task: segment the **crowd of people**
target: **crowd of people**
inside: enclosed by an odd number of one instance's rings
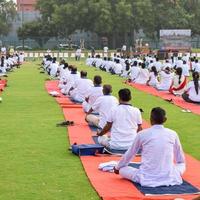
[[[20,66],[24,61],[24,55],[23,53],[19,53],[15,52],[14,54],[10,54],[5,52],[1,52],[0,59],[0,77],[3,76],[7,76],[7,72],[12,71],[14,67],[15,68],[19,68]]]
[[[173,94],[177,96],[182,96],[185,101],[192,103],[200,103],[200,82],[199,78],[200,68],[200,62],[196,57],[190,58],[187,54],[182,57],[172,57],[161,62],[156,56],[136,56],[132,58],[126,57],[126,58],[115,55],[111,58],[102,58],[98,55],[95,57],[88,57],[86,60],[86,65],[91,67],[95,67],[101,70],[127,78],[128,81],[131,82],[144,85],[148,85],[153,87],[160,91],[168,91]],[[192,80],[190,80],[190,73],[192,73]]]
[[[166,120],[166,112],[162,108],[158,107],[152,109],[150,119],[152,128],[142,130],[142,117],[140,109],[131,105],[132,96],[131,91],[127,88],[120,89],[118,92],[118,99],[112,95],[112,86],[109,84],[102,85],[102,77],[98,75],[94,76],[92,81],[87,76],[87,71],[78,71],[77,67],[70,65],[62,59],[59,64],[54,57],[53,59],[48,55],[44,57],[42,64],[43,69],[51,76],[59,79],[59,88],[61,92],[75,102],[81,104],[85,113],[85,119],[89,124],[97,127],[98,142],[106,148],[121,150],[127,150],[118,164],[115,168],[115,173],[120,175],[125,178],[139,183],[144,186],[150,186],[154,187],[162,185],[179,185],[183,182],[181,176],[185,170],[185,161],[184,154],[178,136],[176,132],[166,128],[163,125]],[[149,73],[148,67],[144,61],[125,59],[117,57],[113,59],[102,59],[98,56],[95,58],[87,58],[87,65],[96,67],[114,74],[118,74],[128,78],[131,74],[131,68],[138,68],[140,74],[145,70]],[[140,148],[141,150],[142,163],[139,169],[129,168],[128,164],[136,154]],[[161,64],[159,71],[164,73],[166,69]],[[149,79],[147,77],[145,85]],[[169,71],[173,68],[171,67]]]

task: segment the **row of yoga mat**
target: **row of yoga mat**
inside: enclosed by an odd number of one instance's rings
[[[98,170],[98,165],[105,162],[114,161],[112,160],[118,161],[121,157],[112,155],[105,154],[99,154],[95,156],[80,156],[81,161],[85,171],[92,185],[103,200],[127,200],[136,199],[140,200],[145,199],[157,199],[162,200],[167,199],[172,200],[179,198],[186,200],[192,199],[196,198],[198,193],[200,192],[198,188],[200,188],[200,162],[188,155],[186,155],[187,169],[184,175],[184,183],[180,186],[160,187],[156,188],[142,187],[138,184],[133,183],[127,180],[122,179],[121,177],[112,173],[104,172]],[[95,129],[91,129],[85,121],[85,114],[83,111],[82,106],[74,103],[69,99],[61,94],[58,88],[58,81],[47,81],[45,86],[48,92],[56,91],[59,93],[59,97],[55,97],[55,99],[62,109],[63,111],[65,120],[74,121],[75,125],[68,127],[68,134],[69,140],[71,145],[75,144],[94,144],[94,134]],[[140,157],[136,157],[132,162],[141,162]],[[144,128],[149,126],[147,122],[144,122],[143,125]]]
[[[167,100],[179,107],[189,110],[193,113],[200,115],[200,104],[189,103],[184,101],[182,98],[183,97],[176,96],[172,94],[167,91],[159,91],[154,88],[150,86],[144,85],[133,83],[126,83],[129,85],[133,87],[134,88],[149,94],[155,96],[159,97],[165,100]]]
[[[3,79],[4,80],[0,80],[0,95],[2,91],[3,91],[7,84],[7,80]]]

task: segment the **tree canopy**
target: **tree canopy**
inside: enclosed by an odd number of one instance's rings
[[[200,0],[166,0],[162,1],[154,0],[38,0],[36,8],[41,12],[41,20],[37,22],[39,26],[44,26],[45,23],[52,26],[46,27],[47,32],[52,36],[59,37],[64,37],[66,38],[77,30],[84,31],[91,31],[101,37],[106,37],[115,40],[121,37],[124,41],[128,37],[134,37],[134,33],[141,29],[150,38],[158,38],[160,29],[179,29],[188,28],[192,30],[193,35],[200,35]],[[32,27],[32,24],[28,25]],[[27,25],[23,25],[27,27]]]
[[[4,35],[8,34],[8,33],[10,29],[12,20],[16,15],[16,6],[13,1],[0,0],[0,35]]]

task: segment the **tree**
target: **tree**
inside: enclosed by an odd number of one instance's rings
[[[39,21],[35,21],[27,23],[26,23],[21,27],[18,30],[18,37],[21,39],[32,39],[36,41],[39,45],[40,47],[44,47],[43,46],[48,40],[56,35],[55,30],[53,26],[54,25],[50,23],[52,22],[47,22],[43,23],[40,19]]]
[[[12,20],[14,19],[17,13],[16,10],[16,6],[13,1],[0,0],[0,28],[1,26],[0,31],[0,35],[7,35],[10,29]]]

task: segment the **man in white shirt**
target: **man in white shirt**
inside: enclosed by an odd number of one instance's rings
[[[85,97],[85,96],[91,88],[93,86],[93,82],[89,79],[87,79],[87,72],[85,71],[81,71],[80,74],[80,79],[77,79],[74,84],[70,91],[70,95],[71,97],[74,101],[82,103],[84,101]]]
[[[104,85],[103,88],[103,93],[104,95],[97,98],[96,100],[89,111],[86,116],[86,121],[90,124],[100,128],[103,128],[105,125],[107,121],[107,118],[112,108],[113,107],[118,105],[118,101],[117,98],[111,95],[112,91],[112,86],[110,85]],[[91,114],[94,111],[92,110],[96,110],[99,114],[99,116]]]
[[[126,89],[121,89],[118,94],[119,96],[119,105],[112,108],[107,118],[107,122],[103,129],[101,131],[97,132],[98,138],[98,142],[102,145],[108,148],[122,150],[127,150],[132,144],[136,136],[138,131],[142,130],[142,119],[140,111],[138,108],[134,107],[130,104],[129,103],[131,99],[131,93],[129,89],[125,88]],[[111,129],[111,134],[109,138],[106,134],[105,136],[105,134],[110,131]]]
[[[140,67],[138,67],[137,62],[138,61],[134,61],[132,68],[131,66],[130,74],[130,78],[133,83],[138,76],[140,72]]]
[[[160,59],[156,58],[156,62],[154,62],[153,66],[155,66],[158,73],[160,70],[161,72],[162,64],[159,60]]]
[[[104,57],[107,57],[108,55],[108,47],[106,45],[103,49],[104,55]]]
[[[178,136],[176,132],[164,127],[163,124],[166,120],[166,112],[161,108],[157,107],[152,109],[150,119],[152,127],[141,131],[137,135],[131,147],[125,154],[114,169],[115,173],[117,174],[119,173],[122,177],[138,183],[144,186],[151,187],[166,186],[179,185],[183,183],[181,175],[185,172],[185,160],[184,155],[180,141]],[[142,161],[139,169],[127,166],[134,158],[139,149],[142,149],[141,158]]]
[[[75,60],[78,61],[79,61],[81,57],[81,53],[82,51],[80,47],[76,50],[75,55]]]
[[[70,90],[73,86],[76,81],[80,78],[80,76],[77,71],[77,68],[76,67],[72,67],[71,72],[68,77],[66,81],[66,83],[61,90],[61,93],[65,95],[68,95]]]
[[[194,71],[200,73],[200,64],[198,60],[198,59],[195,60]]]
[[[1,49],[1,51],[2,55],[6,55],[6,47],[4,45]]]
[[[191,76],[190,75],[190,71],[189,73],[190,68],[188,64],[187,64],[185,60],[184,59],[182,66],[179,67],[182,68],[182,74],[187,77]]]
[[[115,74],[120,75],[122,72],[122,68],[123,68],[121,64],[120,65],[120,61],[117,57],[117,59],[115,59],[115,64],[112,69],[111,72],[111,74]]]
[[[102,80],[101,76],[96,75],[94,78],[93,82],[94,86],[92,87],[91,88],[88,92],[85,97],[85,101],[82,104],[83,108],[85,112],[88,112],[98,97],[99,97],[103,95],[103,91],[101,90],[103,89],[101,85],[102,84]]]

